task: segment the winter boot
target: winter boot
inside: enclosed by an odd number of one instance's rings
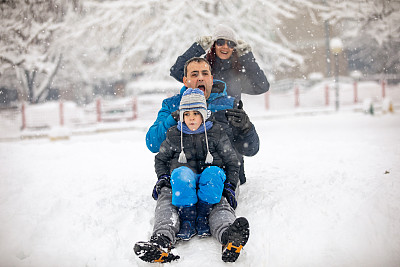
[[[225,262],[235,262],[239,256],[240,252],[243,247],[247,242],[249,238],[249,224],[246,218],[240,217],[235,220],[232,225],[229,226],[228,229],[223,232],[221,240],[223,244],[222,253],[222,260]]]
[[[186,241],[191,239],[196,233],[195,223],[197,215],[196,209],[196,205],[192,205],[194,206],[185,207],[181,207],[178,209],[178,213],[180,218],[180,229],[176,236],[178,238]]]
[[[211,204],[199,200],[197,204],[197,212],[196,225],[197,235],[201,237],[211,236],[208,220],[208,217],[213,207],[213,204]]]
[[[141,241],[136,243],[134,247],[134,251],[137,256],[142,260],[146,262],[154,263],[158,262],[161,263],[165,263],[170,262],[174,260],[178,260],[180,257],[169,252],[173,248],[172,243],[169,238],[163,235],[156,235],[152,236],[149,242],[145,242]]]

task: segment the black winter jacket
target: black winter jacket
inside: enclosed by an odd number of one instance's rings
[[[232,68],[232,59],[222,60],[216,57],[216,61],[211,72],[215,79],[222,80],[227,84],[227,93],[229,96],[233,96],[239,100],[241,99],[241,93],[256,95],[264,93],[268,91],[270,85],[263,71],[255,61],[254,54],[250,52],[238,58],[238,63],[243,68],[239,71]],[[195,42],[185,53],[178,57],[175,63],[170,70],[170,75],[180,82],[183,82],[184,70],[184,66],[187,60],[191,59],[193,57],[199,57],[206,53],[199,44]]]
[[[187,163],[179,163],[178,160],[181,149],[181,133],[175,125],[168,130],[166,140],[164,140],[160,147],[159,153],[155,156],[155,169],[158,178],[159,177],[166,174],[170,175],[174,169],[182,166],[186,166],[193,170],[195,173],[200,174],[207,166],[217,166],[221,168],[225,171],[227,177],[225,182],[229,182],[236,187],[239,177],[239,162],[236,154],[227,135],[226,135],[224,127],[220,124],[214,122],[213,126],[207,132],[208,141],[210,153],[212,154],[213,158],[212,164],[206,164],[205,161],[207,153],[206,141],[204,133],[198,134],[187,134],[183,133],[183,145],[185,154],[187,159]]]

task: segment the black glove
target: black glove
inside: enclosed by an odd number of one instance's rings
[[[224,184],[224,187],[222,195],[226,198],[228,202],[234,210],[237,206],[237,202],[235,196],[235,187],[231,184],[228,182]]]
[[[171,115],[174,119],[174,120],[178,122],[180,118],[180,114],[179,110],[177,110],[173,112],[172,111]]]
[[[229,123],[236,128],[240,129],[245,135],[252,127],[252,123],[251,123],[249,118],[245,111],[243,109],[235,108],[233,109],[227,109],[225,113],[226,116]]]
[[[171,188],[170,179],[170,175],[162,175],[158,180],[153,189],[152,196],[154,200],[157,200],[162,188],[165,187]]]

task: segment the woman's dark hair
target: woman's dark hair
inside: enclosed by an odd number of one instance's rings
[[[214,65],[216,60],[217,54],[216,56],[215,41],[207,53],[205,57],[209,63],[210,66],[212,71],[212,74],[214,74]],[[242,67],[239,63],[238,58],[239,58],[237,53],[236,50],[234,50],[231,57],[232,61],[232,68],[238,72],[240,71]]]

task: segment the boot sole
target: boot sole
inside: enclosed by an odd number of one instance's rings
[[[199,233],[201,234],[198,233],[197,235],[198,237],[203,238],[211,236],[211,233],[207,232],[208,233]]]
[[[225,262],[235,262],[239,256],[242,248],[244,247],[247,242],[249,238],[249,224],[246,218],[240,217],[235,220],[233,224],[229,226],[227,234],[227,238],[228,242],[223,248],[222,255],[222,260]]]
[[[149,242],[137,242],[134,247],[133,249],[136,255],[142,260],[146,262],[155,263],[159,262],[160,263],[165,263],[170,262],[174,260],[177,260],[181,257],[177,255],[174,255],[168,251],[168,252]]]
[[[186,236],[180,235],[179,232],[176,236],[177,239],[179,240],[188,241],[198,233],[196,232],[192,233],[190,236]]]

